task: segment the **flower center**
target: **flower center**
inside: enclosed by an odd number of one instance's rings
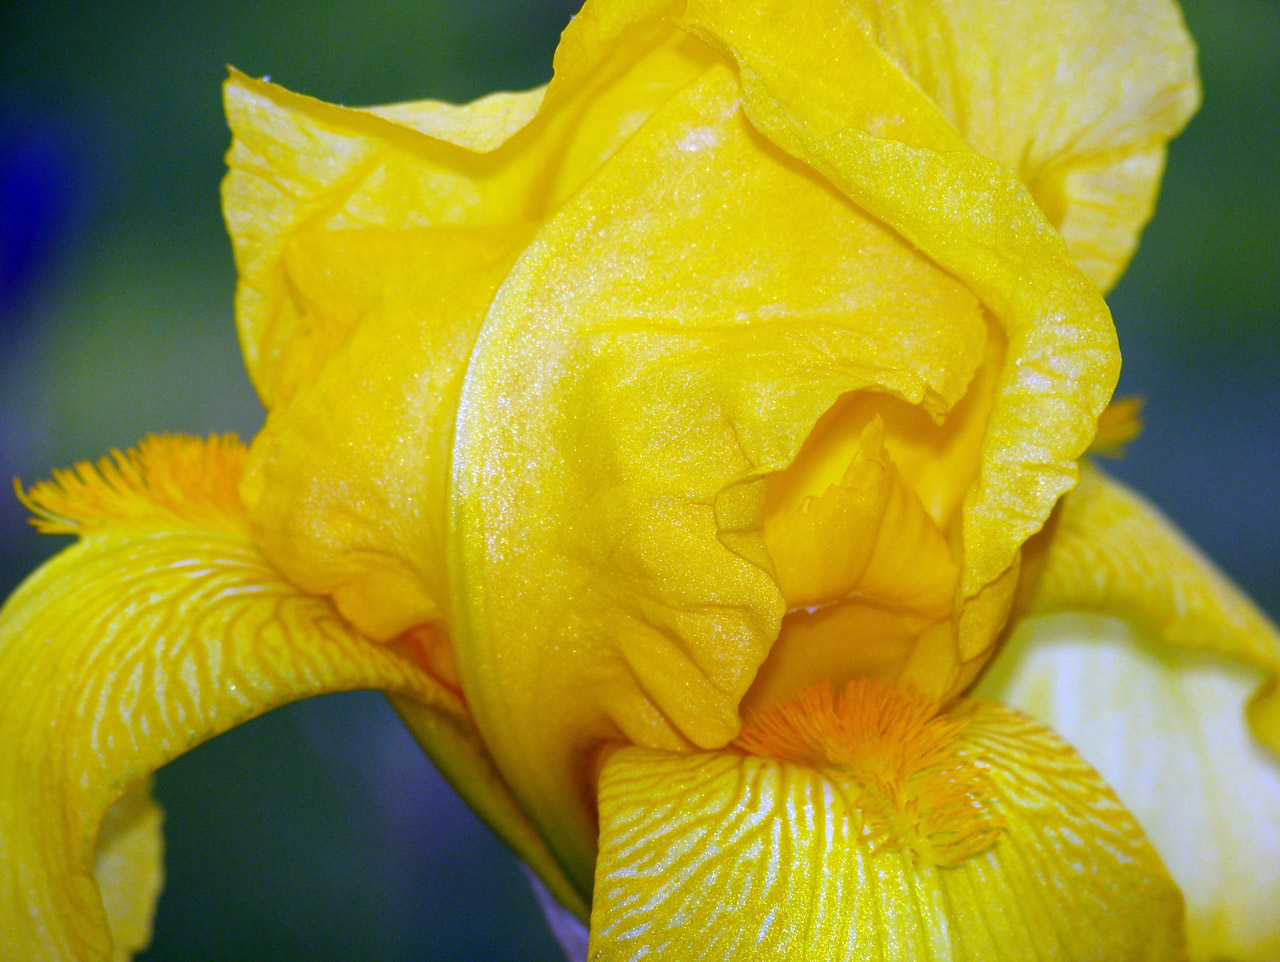
[[[961,733],[966,723],[942,714],[938,701],[907,688],[860,679],[850,682],[838,696],[827,683],[803,689],[791,701],[770,704],[752,716],[730,749],[808,768],[822,774],[862,821],[861,838],[874,851],[909,851],[916,862],[951,867],[993,845],[1003,828],[990,782],[982,763],[966,754]]]

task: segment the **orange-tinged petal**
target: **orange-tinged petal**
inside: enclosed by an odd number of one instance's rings
[[[1103,412],[1099,419],[1097,434],[1089,450],[1091,454],[1114,458],[1124,457],[1126,446],[1139,437],[1143,428],[1141,412],[1145,402],[1143,398],[1135,396],[1114,399]]]
[[[760,536],[764,477],[788,465],[821,415],[844,394],[866,388],[919,405],[939,418],[964,395],[986,351],[987,323],[970,294],[762,138],[744,121],[735,75],[720,64],[659,109],[535,237],[499,291],[477,343],[463,388],[454,449],[450,612],[462,684],[477,722],[514,788],[586,890],[595,841],[586,773],[593,743],[618,736],[659,747],[722,746],[738,731],[737,703],[776,635],[783,607]]]
[[[790,699],[801,689],[827,682],[838,687],[855,678],[875,679],[887,683],[901,678],[916,649],[925,647],[946,673],[954,666],[954,658],[949,658],[951,631],[949,619],[936,622],[857,598],[851,598],[812,609],[790,610],[784,618],[779,635],[741,703],[742,710],[749,713],[765,705]],[[943,635],[943,645],[937,645],[937,634]],[[945,690],[945,684],[932,688]]]
[[[1256,671],[1201,652],[1177,650],[1141,634],[1130,625],[1104,615],[1066,614],[1023,619],[975,691],[1027,712],[1059,732],[1095,767],[1138,819],[1186,898],[1189,957],[1195,962],[1272,962],[1280,953],[1280,758],[1256,742],[1245,724],[1242,710],[1259,677]]]
[[[460,697],[417,665],[412,651],[377,645],[354,632],[327,600],[302,593],[271,568],[252,544],[243,512],[206,499],[235,488],[244,451],[227,440],[151,439],[135,451],[31,490],[27,498],[38,511],[80,531],[82,539],[43,566],[14,593],[0,614],[0,838],[5,874],[0,884],[0,958],[89,962],[123,957],[146,940],[151,901],[159,884],[157,812],[131,788],[156,768],[204,739],[285,702],[328,691],[379,687],[411,699],[437,727],[471,728]],[[473,734],[441,747],[446,770],[481,809],[536,865],[547,860]],[[573,894],[544,867],[562,899]],[[107,810],[127,795],[113,816]]]
[[[1132,491],[1089,466],[1084,467],[1080,487],[1065,498],[1050,527],[1031,546],[1036,574],[1029,582],[1026,613],[1089,612],[1108,614],[1132,623],[1152,640],[1175,649],[1209,652],[1257,668],[1266,679],[1249,703],[1247,716],[1255,735],[1273,751],[1280,752],[1280,633],[1263,612],[1157,510]]]
[[[1041,526],[1056,500],[1075,483],[1077,458],[1088,445],[1118,376],[1119,356],[1109,313],[1095,285],[1073,264],[1064,243],[1012,170],[974,150],[919,86],[874,42],[855,7],[843,5],[800,6],[765,0],[749,3],[693,0],[683,21],[736,61],[744,86],[745,108],[754,125],[786,151],[823,174],[858,205],[902,234],[977,294],[1008,335],[1007,355],[983,444],[980,474],[964,505],[962,590],[965,597],[975,595],[1009,568],[1020,545]]]
[[[766,758],[720,753],[672,753],[640,748],[621,748],[607,758],[599,784],[601,839],[591,930],[593,959],[752,960],[948,958],[958,960],[1053,958],[1154,961],[1182,958],[1182,899],[1138,827],[1101,780],[1072,750],[1038,724],[997,705],[970,702],[945,718],[954,730],[932,733],[955,744],[943,747],[985,780],[1003,827],[994,843],[948,867],[932,864],[909,847],[886,846],[873,828],[882,817],[836,773]],[[890,737],[861,740],[855,768],[878,756],[903,757]],[[899,718],[881,732],[891,734],[911,718]],[[912,811],[926,822],[930,814],[922,807]]]

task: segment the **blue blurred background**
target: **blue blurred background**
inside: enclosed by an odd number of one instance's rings
[[[255,433],[263,416],[241,367],[232,322],[233,267],[217,204],[226,134],[218,90],[228,63],[327,100],[357,104],[425,97],[464,101],[493,89],[530,87],[548,79],[554,42],[578,2],[419,0],[187,3],[12,0],[0,8],[0,477],[36,480],[57,467],[131,445],[150,430]],[[515,862],[442,783],[378,695],[359,693],[298,704],[216,739],[161,771],[156,790],[167,811],[168,881],[147,960],[551,960],[557,955]],[[1280,612],[1280,407],[1276,401],[1280,343],[1280,64],[1275,55],[1280,9],[1272,0],[1190,0],[1183,6],[1200,48],[1207,102],[1187,133],[1174,144],[1160,209],[1125,280],[1110,298],[1125,355],[1121,392],[1146,395],[1148,430],[1114,471],[1150,495],[1271,612]],[[6,593],[60,542],[31,534],[16,501],[0,496],[0,592]]]

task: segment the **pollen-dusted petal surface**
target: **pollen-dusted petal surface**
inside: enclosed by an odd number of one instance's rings
[[[997,841],[949,868],[928,864],[907,848],[881,847],[864,835],[866,819],[833,777],[797,763],[724,753],[671,753],[624,747],[608,757],[599,786],[601,841],[591,925],[591,958],[603,962],[646,958],[695,962],[789,960],[1013,959],[1064,958],[1102,962],[1173,960],[1182,958],[1181,898],[1135,822],[1099,778],[1072,750],[1039,725],[998,705],[966,703],[943,723],[959,723],[954,750],[963,764],[982,770],[1004,825]]]
[[[738,732],[737,704],[775,637],[784,606],[760,537],[764,476],[788,465],[817,421],[842,395],[868,388],[942,416],[963,397],[987,350],[987,322],[973,297],[908,246],[766,141],[745,121],[734,71],[721,63],[662,105],[536,235],[497,294],[476,345],[461,396],[453,464],[452,624],[463,688],[486,741],[523,802],[588,890],[595,837],[585,755],[600,740],[620,737],[656,747],[722,746]]]
[[[1065,498],[1046,531],[1028,547],[1038,575],[1029,580],[1030,593],[1025,600],[1027,613],[1090,612],[1110,615],[1129,622],[1155,642],[1177,650],[1208,652],[1256,668],[1264,679],[1248,705],[1247,717],[1255,735],[1274,752],[1280,753],[1280,631],[1255,604],[1152,505],[1096,468],[1085,466],[1078,489]]]
[[[159,877],[158,814],[134,787],[154,769],[207,738],[288,701],[329,691],[380,687],[414,700],[436,716],[438,726],[470,727],[465,707],[456,695],[425,671],[408,652],[372,643],[355,633],[327,600],[301,593],[272,570],[252,544],[243,513],[200,500],[235,487],[244,451],[227,439],[160,438],[113,459],[120,471],[103,477],[85,464],[61,481],[31,489],[27,499],[46,519],[52,515],[81,531],[82,539],[40,568],[8,599],[0,618],[0,957],[35,962],[104,962],[144,943]],[[483,754],[466,757],[454,745],[451,763],[463,788],[495,796],[506,792]],[[500,826],[503,798],[488,805]],[[98,883],[130,889],[100,893]]]
[[[976,294],[1008,334],[1007,355],[984,439],[979,475],[964,504],[962,594],[971,598],[1009,569],[1023,541],[1041,527],[1055,502],[1076,481],[1076,459],[1087,447],[1119,374],[1119,355],[1110,315],[1097,288],[1072,261],[1064,242],[1013,171],[975,149],[913,79],[877,45],[857,4],[796,5],[776,0],[691,0],[682,21],[736,62],[743,85],[745,109],[753,124],[779,146],[823,175],[863,209],[903,235]]]
[[[1257,682],[1257,672],[1206,653],[1171,649],[1110,616],[1066,614],[1023,619],[975,690],[1031,714],[1061,734],[1095,767],[1141,824],[1186,898],[1189,956],[1193,962],[1270,962],[1280,955],[1280,758],[1255,741],[1244,722],[1243,707]]]

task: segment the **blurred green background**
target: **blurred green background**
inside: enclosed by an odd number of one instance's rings
[[[0,478],[40,479],[52,468],[130,445],[150,430],[256,433],[262,414],[240,364],[232,322],[233,267],[217,204],[226,135],[219,90],[226,63],[324,99],[355,104],[430,97],[462,101],[496,88],[520,89],[548,80],[553,47],[578,0],[551,3],[445,0],[291,3],[11,2],[0,8]],[[554,959],[554,948],[515,862],[442,783],[378,696],[362,693],[303,702],[215,740],[160,772],[157,792],[167,811],[168,882],[147,962],[166,960],[451,960]],[[1159,212],[1128,275],[1110,298],[1126,359],[1121,391],[1147,396],[1147,432],[1115,471],[1149,494],[1274,614],[1280,611],[1280,407],[1276,402],[1280,349],[1280,59],[1280,8],[1271,0],[1193,0],[1183,6],[1201,50],[1206,106],[1173,149]],[[5,593],[59,542],[31,534],[14,499],[0,497],[0,588]]]

